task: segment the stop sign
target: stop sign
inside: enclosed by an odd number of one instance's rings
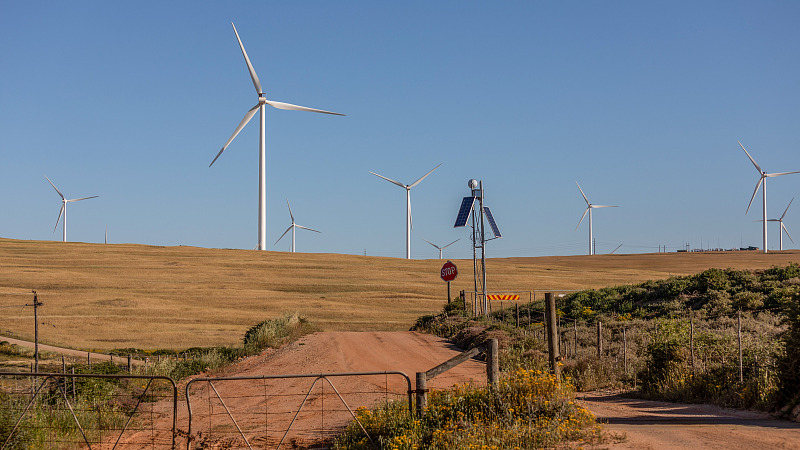
[[[444,281],[448,282],[452,281],[456,278],[458,273],[457,268],[452,262],[448,261],[448,262],[444,264],[441,270],[441,277]]]

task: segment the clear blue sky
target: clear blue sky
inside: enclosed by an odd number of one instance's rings
[[[60,200],[44,178],[46,174],[68,197],[101,196],[69,206],[69,240],[101,243],[107,225],[110,242],[250,249],[257,243],[258,126],[254,119],[211,169],[208,165],[257,98],[229,22],[234,21],[269,99],[346,113],[346,117],[267,109],[268,248],[287,251],[289,240],[272,245],[290,223],[284,199],[290,199],[298,224],[321,230],[322,234],[298,231],[297,250],[403,257],[405,246],[405,191],[368,173],[372,171],[409,184],[441,162],[443,166],[412,190],[413,258],[435,258],[439,253],[421,239],[443,244],[462,237],[444,256],[471,257],[468,230],[451,228],[469,178],[479,178],[505,238],[489,243],[489,257],[585,254],[588,248],[586,223],[574,230],[585,207],[574,181],[578,181],[592,202],[621,207],[596,211],[594,227],[598,253],[657,251],[659,245],[723,246],[761,245],[760,194],[746,217],[745,211],[758,175],[735,141],[740,140],[767,172],[800,171],[800,3],[788,1],[648,2],[428,2],[263,2],[29,2],[0,0],[0,237],[59,241],[61,231],[53,232]],[[800,174],[769,180],[769,215],[776,218],[800,191]],[[786,216],[786,225],[800,246],[800,198]],[[778,246],[777,225],[770,227],[770,248]]]

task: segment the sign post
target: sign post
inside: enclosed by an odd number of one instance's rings
[[[451,297],[450,282],[456,278],[458,274],[457,268],[452,262],[448,260],[442,267],[440,275],[443,280],[447,282],[447,289],[448,305],[451,301]]]

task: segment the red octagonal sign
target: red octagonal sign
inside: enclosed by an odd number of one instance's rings
[[[441,270],[441,277],[444,281],[448,282],[452,281],[456,278],[458,273],[457,268],[452,262],[448,261],[448,262],[444,264]]]

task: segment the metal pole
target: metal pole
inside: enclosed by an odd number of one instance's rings
[[[694,347],[694,335],[693,314],[690,309],[690,352],[692,372],[694,375],[696,372],[695,360]]]
[[[34,306],[35,336],[35,355],[34,372],[38,373],[39,367],[38,327],[38,307],[44,304],[38,301],[38,296],[35,290],[31,292],[34,294],[34,300],[32,305],[25,304],[28,306]]]
[[[447,281],[447,294],[448,304],[452,303],[451,302],[451,282],[449,281]]]
[[[481,257],[482,279],[482,293],[484,298],[484,302],[487,306],[486,310],[488,310],[488,301],[486,296],[487,292],[486,279],[485,240],[484,219],[483,200],[484,194],[482,185],[482,181],[480,181],[480,191],[481,195],[479,199],[480,211],[480,226],[481,248]]]
[[[599,320],[597,323],[597,355],[598,361],[602,356],[603,345],[602,338],[602,324]]]
[[[627,346],[626,329],[624,326],[622,330],[623,336],[623,355],[624,373],[627,377],[628,370],[627,369]]]

